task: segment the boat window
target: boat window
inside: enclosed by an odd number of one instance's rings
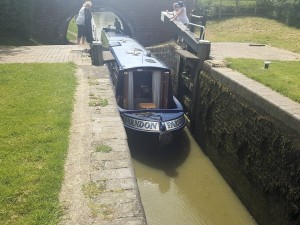
[[[152,95],[152,71],[136,71],[133,73],[134,91],[134,106],[137,110],[139,108],[139,104],[142,103],[151,103],[153,102]]]
[[[162,107],[161,106],[161,72],[159,71],[154,71],[152,75],[152,97],[153,101],[157,107],[158,108]]]
[[[131,109],[157,108],[161,108],[161,84],[162,80],[161,75],[161,71],[135,71],[133,72],[129,72],[124,83],[124,99],[123,104],[124,108]]]

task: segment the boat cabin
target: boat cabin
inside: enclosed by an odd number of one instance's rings
[[[111,78],[115,91],[115,96],[125,127],[136,130],[150,132],[161,133],[166,131],[177,130],[183,128],[185,123],[183,108],[177,99],[173,96],[170,71],[168,67],[155,57],[141,45],[133,39],[124,35],[120,32],[105,28],[104,27],[101,39],[104,49],[110,50],[115,60],[107,64],[110,71]]]
[[[150,109],[167,109],[177,107],[173,102],[172,95],[172,89],[170,75],[170,70],[156,58],[152,57],[150,53],[142,46],[133,39],[115,34],[115,32],[108,32],[105,34],[107,41],[102,41],[107,44],[109,41],[112,53],[115,57],[116,61],[110,65],[110,70],[114,72],[112,78],[115,89],[118,106],[127,110]]]

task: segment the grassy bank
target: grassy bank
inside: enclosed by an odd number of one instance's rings
[[[206,26],[206,39],[212,42],[249,42],[256,43],[267,44],[271,46],[288,50],[298,53],[300,53],[300,29],[293,28],[286,25],[270,19],[255,17],[247,17],[243,18],[233,18],[225,20],[221,20],[209,21]]]
[[[281,61],[273,61],[270,65],[269,69],[264,69],[264,65],[262,60],[252,59],[231,59],[226,59],[226,61],[229,62],[229,67],[242,73],[248,77],[253,79],[267,86],[281,94],[290,98],[291,99],[300,103],[300,84],[299,67],[300,61],[289,61],[285,62]]]
[[[63,177],[63,168],[68,146],[68,139],[76,80],[74,73],[76,67],[72,64],[0,64],[0,146],[0,224],[56,224],[60,214],[58,197]]]

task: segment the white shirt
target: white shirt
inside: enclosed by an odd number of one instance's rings
[[[84,9],[86,8],[82,7],[79,12],[78,15],[78,16],[76,20],[76,24],[79,25],[85,25],[85,16]]]
[[[182,11],[178,16],[176,19],[182,23],[185,24],[189,22],[189,20],[186,14],[186,8],[184,7],[179,10],[183,10]]]

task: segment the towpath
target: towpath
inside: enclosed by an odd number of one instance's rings
[[[275,48],[267,45],[257,45],[249,43],[227,42],[218,42],[216,43],[212,43],[211,48],[211,55],[214,59],[218,60],[222,60],[225,58],[250,58],[266,60],[296,61],[300,61],[300,54],[291,52],[286,50],[282,49]]]

